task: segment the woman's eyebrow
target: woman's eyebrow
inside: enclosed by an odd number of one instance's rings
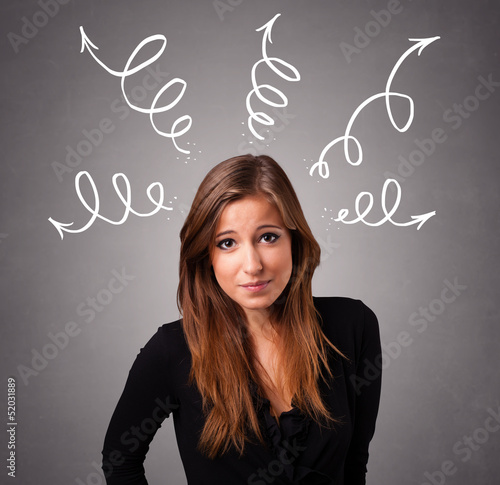
[[[282,230],[283,228],[280,226],[272,224],[266,224],[258,227],[257,230],[261,230],[265,228],[274,228]]]
[[[266,224],[258,226],[256,230],[259,231],[266,228],[274,228],[282,230],[284,229],[280,226],[272,224]],[[230,229],[219,233],[214,237],[216,238],[229,234],[235,234],[236,232],[235,230]]]
[[[236,233],[235,232],[234,230],[227,230],[222,232],[221,232],[216,235],[215,237],[217,238],[224,235]]]

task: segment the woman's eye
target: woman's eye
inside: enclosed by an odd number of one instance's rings
[[[220,248],[221,249],[231,249],[234,245],[235,243],[233,239],[225,239],[216,244],[218,245],[216,246]]]
[[[272,243],[276,242],[279,238],[281,236],[271,233],[267,233],[261,236],[261,240],[266,243]]]

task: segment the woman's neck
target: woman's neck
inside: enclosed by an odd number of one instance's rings
[[[269,340],[274,341],[277,333],[275,328],[272,325],[270,321],[268,312],[256,311],[246,311],[247,323],[247,329],[256,344],[262,341]]]

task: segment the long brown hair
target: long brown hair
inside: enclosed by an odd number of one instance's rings
[[[320,249],[306,221],[296,194],[287,176],[280,166],[270,157],[246,155],[229,159],[215,166],[202,181],[181,231],[180,278],[177,295],[178,305],[183,317],[183,328],[192,358],[190,380],[196,384],[203,398],[203,407],[206,419],[199,442],[199,449],[211,458],[224,453],[233,445],[242,454],[246,440],[258,439],[263,442],[251,390],[251,382],[255,383],[259,392],[263,395],[262,382],[256,369],[252,344],[247,335],[245,314],[239,305],[229,298],[218,285],[211,267],[210,249],[215,242],[215,231],[222,212],[228,203],[246,196],[262,194],[277,207],[285,224],[292,236],[292,275],[283,293],[270,309],[270,321],[280,337],[280,348],[287,351],[280,354],[279,361],[283,376],[283,389],[287,389],[293,397],[294,405],[319,423],[335,422],[322,401],[317,380],[324,377],[324,371],[331,376],[327,356],[330,348],[342,355],[323,335],[313,303],[311,285],[313,273],[320,261]]]

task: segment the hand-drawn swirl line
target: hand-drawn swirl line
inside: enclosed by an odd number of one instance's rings
[[[418,50],[419,57],[424,48],[441,37],[437,36],[432,38],[420,39],[408,39],[417,43],[411,47],[402,55],[393,68],[388,78],[384,92],[378,93],[370,97],[360,104],[351,117],[347,125],[344,135],[337,138],[327,144],[321,153],[318,161],[311,167],[310,172],[311,177],[317,168],[321,177],[325,178],[329,178],[329,168],[328,164],[325,160],[325,156],[330,149],[339,142],[343,140],[344,154],[347,162],[354,166],[361,165],[363,158],[363,153],[361,145],[357,138],[350,134],[353,125],[359,113],[369,104],[373,101],[379,98],[385,98],[387,112],[391,123],[395,129],[401,132],[406,132],[413,122],[414,114],[414,100],[408,95],[391,91],[391,85],[395,75],[402,63],[413,51]],[[409,104],[409,114],[408,119],[403,127],[399,127],[395,121],[392,112],[390,100],[391,97],[400,97],[408,100]],[[350,154],[349,145],[350,139],[354,142],[358,154],[357,159],[353,161]]]
[[[256,69],[262,63],[264,63],[279,76],[287,81],[295,82],[300,80],[300,73],[293,65],[277,57],[269,57],[267,53],[267,48],[266,41],[272,42],[271,33],[274,22],[281,14],[278,13],[268,22],[256,30],[257,32],[264,30],[262,42],[262,58],[253,65],[251,72],[251,80],[253,89],[249,92],[246,98],[246,107],[249,114],[248,121],[248,126],[252,134],[259,140],[263,140],[265,138],[257,132],[252,124],[254,120],[266,126],[272,126],[275,122],[273,118],[263,111],[255,112],[251,105],[251,97],[254,94],[263,102],[269,106],[276,107],[286,107],[288,104],[288,98],[282,91],[275,87],[268,84],[258,84],[256,77]],[[277,95],[281,101],[277,102],[265,97],[261,91],[267,90]],[[278,67],[280,65],[292,71],[293,75],[289,75]]]
[[[120,220],[114,221],[99,214],[100,208],[100,203],[98,191],[92,176],[86,171],[80,171],[75,178],[75,189],[79,199],[82,204],[92,215],[88,222],[82,227],[78,229],[68,229],[75,223],[63,223],[56,221],[50,217],[48,219],[58,231],[62,240],[64,237],[64,232],[71,233],[81,233],[88,229],[98,218],[112,225],[122,225],[127,219],[129,214],[131,213],[139,217],[149,217],[154,215],[161,210],[173,210],[173,208],[163,206],[164,198],[164,186],[159,182],[153,182],[147,187],[146,192],[149,200],[155,205],[154,209],[147,213],[139,213],[131,207],[132,198],[130,182],[124,173],[115,173],[112,178],[112,183],[115,191],[121,201],[125,207],[124,213]],[[92,207],[87,201],[81,192],[80,181],[81,177],[85,177],[91,186],[94,202]],[[118,185],[118,180],[122,180],[125,184],[125,196]],[[159,196],[156,200],[151,192],[157,187],[159,191]]]
[[[176,142],[176,138],[184,134],[191,128],[192,122],[192,118],[188,115],[180,116],[172,125],[172,130],[170,133],[160,130],[155,124],[153,115],[158,113],[165,112],[176,106],[183,96],[187,86],[187,82],[179,78],[175,78],[171,80],[159,90],[154,99],[150,108],[142,108],[131,103],[125,91],[125,78],[135,73],[148,66],[160,57],[166,48],[167,40],[165,36],[160,34],[153,35],[148,37],[139,43],[130,56],[123,71],[116,71],[111,69],[96,56],[91,47],[96,50],[100,49],[90,41],[82,26],[80,26],[81,38],[82,38],[81,53],[86,48],[99,65],[112,75],[121,78],[121,88],[124,99],[131,109],[146,114],[150,114],[150,121],[156,133],[165,137],[171,138],[176,149],[182,153],[189,154],[189,150],[181,149]],[[130,69],[131,64],[137,55],[145,45],[158,40],[163,43],[157,53],[134,68]],[[174,84],[182,84],[182,90],[173,101],[164,106],[156,107],[157,103],[162,94]],[[179,131],[175,131],[178,125],[187,120],[186,126]]]
[[[374,202],[373,194],[366,191],[360,192],[356,198],[355,205],[356,218],[347,222],[346,218],[349,214],[349,210],[344,208],[339,211],[338,217],[334,219],[337,222],[341,222],[345,224],[354,224],[358,222],[362,222],[366,225],[374,227],[380,226],[386,222],[389,222],[396,226],[405,227],[417,224],[417,231],[431,217],[435,215],[437,211],[432,211],[424,214],[410,216],[412,220],[404,223],[394,221],[392,217],[396,212],[400,204],[401,198],[401,187],[396,179],[386,179],[383,186],[381,197],[381,207],[385,216],[379,221],[374,223],[365,220],[365,216],[370,213]],[[396,200],[394,201],[392,209],[388,212],[386,204],[387,198],[387,189],[391,183],[395,185],[396,191]],[[366,207],[363,211],[360,210],[362,198],[368,198],[368,203]]]

